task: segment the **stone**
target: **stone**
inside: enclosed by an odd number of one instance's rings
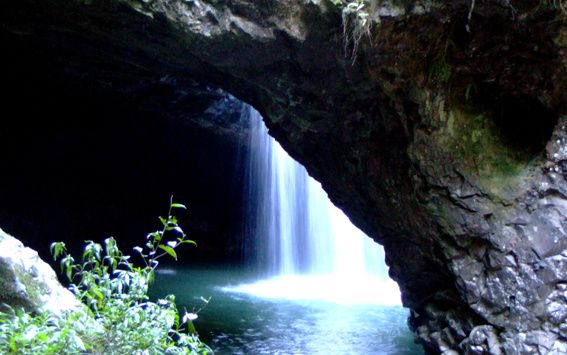
[[[485,354],[487,353],[497,355],[502,354],[502,349],[495,331],[494,327],[487,325],[474,327],[469,336],[469,341],[468,345],[471,353],[474,354]]]
[[[559,287],[551,293],[547,298],[545,302],[546,315],[551,323],[557,326],[564,324],[567,318],[567,305],[566,301],[567,299],[565,291],[561,290],[561,287]]]
[[[8,311],[6,305],[14,309],[22,308],[29,312],[37,313],[44,312],[49,312],[56,315],[60,315],[64,312],[71,312],[82,306],[73,294],[60,284],[54,271],[47,263],[40,259],[36,251],[26,247],[18,240],[0,229],[0,310]]]
[[[567,354],[567,341],[563,340],[556,340],[553,344],[551,348],[549,350],[548,355],[558,355]]]

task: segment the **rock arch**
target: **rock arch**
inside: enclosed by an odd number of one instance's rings
[[[96,87],[139,96],[142,103],[144,87],[166,80],[181,90],[191,77],[221,87],[255,106],[263,114],[272,133],[292,156],[304,164],[359,227],[385,246],[392,276],[402,288],[404,304],[412,309],[411,327],[429,352],[472,352],[542,353],[567,351],[565,340],[567,257],[567,217],[565,83],[567,32],[556,10],[520,0],[514,9],[497,1],[487,1],[475,7],[469,34],[461,31],[470,5],[465,1],[445,2],[433,1],[417,6],[384,5],[380,10],[383,22],[374,37],[366,42],[354,64],[343,56],[340,15],[327,1],[282,1],[82,0],[22,0],[9,3],[3,11],[1,36],[17,50],[22,43],[29,49],[49,52],[68,74]],[[492,99],[491,93],[505,93],[503,103]],[[528,134],[533,118],[538,138]],[[529,155],[517,148],[527,141]],[[175,105],[165,105],[174,115]],[[520,114],[521,126],[513,120]]]

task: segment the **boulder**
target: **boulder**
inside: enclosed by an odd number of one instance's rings
[[[81,304],[72,293],[61,285],[53,269],[39,257],[37,252],[24,246],[20,241],[0,230],[0,311],[8,311],[6,305],[14,309],[22,308],[28,312],[38,313],[43,312],[49,312],[57,315],[77,309]]]

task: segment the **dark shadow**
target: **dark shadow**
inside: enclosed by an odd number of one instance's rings
[[[556,117],[538,100],[532,97],[524,96],[517,96],[505,94],[500,96],[495,100],[494,117],[494,121],[500,135],[504,142],[513,148],[531,154],[536,154],[542,151],[550,138],[554,127],[556,123]]]

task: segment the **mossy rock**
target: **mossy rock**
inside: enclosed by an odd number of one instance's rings
[[[5,311],[10,307],[14,309],[22,308],[29,312],[36,312],[49,311],[56,314],[66,311],[71,311],[80,306],[80,302],[66,289],[59,283],[53,269],[38,256],[37,252],[25,246],[15,238],[5,233],[0,228],[0,311]]]

